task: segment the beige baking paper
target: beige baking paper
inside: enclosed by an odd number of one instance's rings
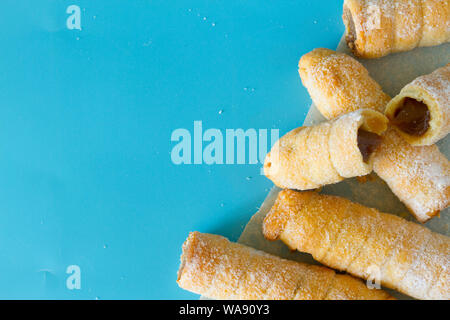
[[[358,60],[368,69],[371,76],[381,85],[385,92],[393,97],[408,83],[420,75],[427,74],[450,62],[450,44],[445,44],[437,47],[419,48],[408,52],[396,54],[373,60]],[[409,220],[414,220],[413,216],[409,214],[407,209],[396,197],[382,180],[373,172],[367,182],[363,183],[359,182],[355,179],[349,179],[342,182],[324,187],[322,193],[342,196],[367,206],[376,208],[383,212],[396,214]],[[273,242],[265,240],[262,233],[262,223],[265,216],[273,204],[280,189],[275,186],[270,192],[259,210],[251,219],[246,226],[238,242],[252,247],[287,259],[310,263],[319,264],[312,259],[311,255],[298,252],[292,252],[280,241]],[[424,224],[432,230],[449,236],[448,226],[449,222],[448,208],[437,217]],[[303,125],[313,125],[325,120],[316,107],[312,104]],[[447,137],[438,143],[440,149],[448,158],[448,149],[449,138]],[[343,38],[338,46],[337,51],[351,54]],[[386,290],[399,299],[408,299],[409,297],[390,290]]]

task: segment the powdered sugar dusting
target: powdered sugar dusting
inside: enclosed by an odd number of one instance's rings
[[[342,114],[365,108],[371,109],[382,112],[390,98],[382,91],[380,86],[372,79],[365,68],[357,61],[348,55],[321,48],[316,49],[302,57],[299,63],[299,72],[303,83],[308,90],[312,99],[323,115],[328,119],[332,119]]]
[[[411,296],[421,299],[429,298],[440,299],[449,295],[448,289],[431,291],[448,268],[450,239],[444,236],[433,233],[424,227],[389,214],[380,213],[376,210],[353,203],[346,199],[337,197],[317,194],[313,192],[299,192],[287,190],[282,190],[270,215],[284,216],[284,224],[288,227],[283,227],[280,238],[292,248],[312,254],[319,261],[333,268],[349,272],[357,276],[365,278],[369,277],[368,268],[373,267],[379,270],[379,279],[383,285],[399,290]],[[327,239],[336,239],[331,242]]]
[[[411,88],[417,87],[421,91],[425,92],[434,103],[435,108],[430,109],[432,117],[439,118],[441,120],[435,123],[436,131],[433,137],[429,137],[430,142],[435,142],[446,136],[450,131],[450,63],[446,66],[438,69],[430,74],[419,77],[410,84],[406,86],[404,90],[407,91]]]
[[[286,260],[239,244],[233,243],[220,236],[193,232],[189,237],[184,247],[184,264],[180,272],[179,285],[185,289],[216,299],[277,299],[290,300],[321,299],[334,298],[338,296],[342,299],[386,299],[390,296],[383,291],[367,289],[361,281],[349,276],[340,276],[335,279],[335,272],[329,269]],[[335,291],[335,296],[328,297],[326,293]]]
[[[432,217],[449,205],[450,187],[450,163],[436,146],[413,147],[409,145],[395,130],[391,129],[385,134],[383,143],[374,157],[374,170],[381,178],[387,182],[391,189],[406,205],[416,216],[421,221],[425,221]]]

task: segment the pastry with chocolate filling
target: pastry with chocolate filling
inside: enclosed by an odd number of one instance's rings
[[[449,26],[450,12],[450,0],[345,0],[343,8],[343,19],[346,29],[346,40],[349,47],[356,56],[364,58],[378,58],[396,52],[407,51],[418,47],[438,45],[450,41],[450,30]]]
[[[264,165],[264,174],[279,187],[303,190],[314,189],[325,185],[339,182],[346,178],[368,175],[372,170],[373,156],[374,152],[381,141],[380,135],[387,129],[388,119],[380,113],[369,109],[363,109],[345,114],[333,120],[310,127],[300,127],[290,132],[277,141],[266,157]]]
[[[374,290],[366,286],[365,282],[348,275],[338,274],[329,268],[286,260],[240,244],[231,242],[221,236],[196,232],[191,232],[183,245],[183,249],[177,282],[180,287],[212,299],[237,300],[384,300],[393,298],[383,290]]]
[[[390,99],[388,95],[384,93],[379,84],[371,78],[366,68],[360,63],[349,55],[322,48],[318,48],[304,55],[299,62],[299,73],[303,84],[307,89],[314,103],[323,116],[328,119],[332,119],[342,114],[365,108],[383,112]]]
[[[403,88],[400,93],[387,104],[385,113],[395,127],[407,142],[415,146],[431,145],[443,138],[449,133],[450,129],[450,63],[448,65],[439,69],[428,75],[421,76]]]
[[[436,146],[421,146],[413,147],[393,129],[389,129],[384,135],[380,146],[373,156],[373,169],[389,186],[394,194],[403,202],[418,221],[425,222],[437,215],[450,204],[450,165],[447,159]],[[348,112],[349,108],[359,107],[357,103],[353,106],[347,105],[351,101],[366,101],[366,95],[372,95],[382,97],[383,95],[375,92],[379,89],[375,86],[368,86],[371,90],[365,91],[351,80],[346,80],[352,76],[348,73],[350,64],[329,63],[329,59],[344,59],[342,58],[332,58],[332,50],[322,49],[317,49],[305,56],[300,63],[300,70],[304,84],[308,86],[314,101],[319,106],[328,102],[332,107],[328,109],[324,108],[320,109],[325,117]],[[419,134],[427,134],[430,126],[435,126],[439,123],[433,120],[433,114],[421,99],[402,98],[402,109],[393,113],[392,122],[405,130],[414,131],[416,140]],[[433,85],[427,84],[427,88],[434,88],[429,96],[438,97],[440,111],[448,108],[448,82],[443,82],[444,76],[440,75],[440,80],[421,80],[422,83],[433,83]],[[364,159],[367,158],[366,150],[373,149],[372,145],[365,145],[366,135],[360,130],[358,136],[358,146]],[[438,116],[442,119],[446,119],[450,112],[446,111]],[[314,74],[309,70],[317,70],[320,76]],[[349,90],[342,83],[350,83]],[[297,179],[299,175],[294,178],[292,173],[290,181]],[[331,95],[334,88],[338,93]],[[275,182],[282,185],[290,185],[286,183]],[[447,98],[443,99],[445,92],[447,92]],[[335,99],[336,104],[331,101],[331,97]],[[326,72],[330,72],[328,76],[323,76]],[[299,146],[296,150],[302,150]],[[333,177],[327,173],[327,177]]]

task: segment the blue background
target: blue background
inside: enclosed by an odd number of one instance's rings
[[[311,101],[298,76],[296,63],[303,54],[317,47],[336,48],[344,29],[341,19],[342,1],[260,1],[256,0],[200,1],[105,0],[37,1],[2,0],[0,19],[0,102],[0,298],[115,299],[195,299],[199,296],[179,289],[175,282],[182,243],[190,231],[217,233],[236,241],[246,223],[264,199],[272,183],[259,174],[260,165],[174,165],[169,154],[176,143],[170,140],[172,130],[184,127],[192,132],[194,120],[202,120],[204,128],[257,128],[278,128],[282,134],[302,123]],[[66,9],[71,3],[81,7],[82,30],[68,30]],[[73,263],[81,268],[81,290],[68,290],[66,268]]]

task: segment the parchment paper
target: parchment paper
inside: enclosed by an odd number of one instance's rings
[[[412,51],[392,55],[376,60],[358,60],[368,69],[370,74],[382,87],[384,91],[393,97],[407,84],[419,76],[430,73],[450,62],[450,43],[435,47],[419,48]],[[405,207],[396,197],[382,180],[372,173],[364,183],[358,182],[356,178],[345,180],[337,184],[327,186],[322,189],[321,193],[343,196],[351,200],[387,213],[393,213],[409,220],[415,220]],[[309,263],[318,264],[308,253],[292,252],[280,241],[273,242],[265,240],[262,233],[262,223],[265,216],[273,204],[280,189],[274,186],[259,210],[249,221],[240,237],[238,242],[269,253],[288,259]],[[436,232],[449,236],[448,226],[449,222],[448,209],[424,225]],[[312,104],[303,125],[313,125],[325,120],[316,107]],[[449,158],[449,138],[447,137],[438,143],[439,149]],[[352,55],[345,42],[343,37],[336,51]],[[391,290],[386,290],[399,299],[411,299],[406,296]]]

